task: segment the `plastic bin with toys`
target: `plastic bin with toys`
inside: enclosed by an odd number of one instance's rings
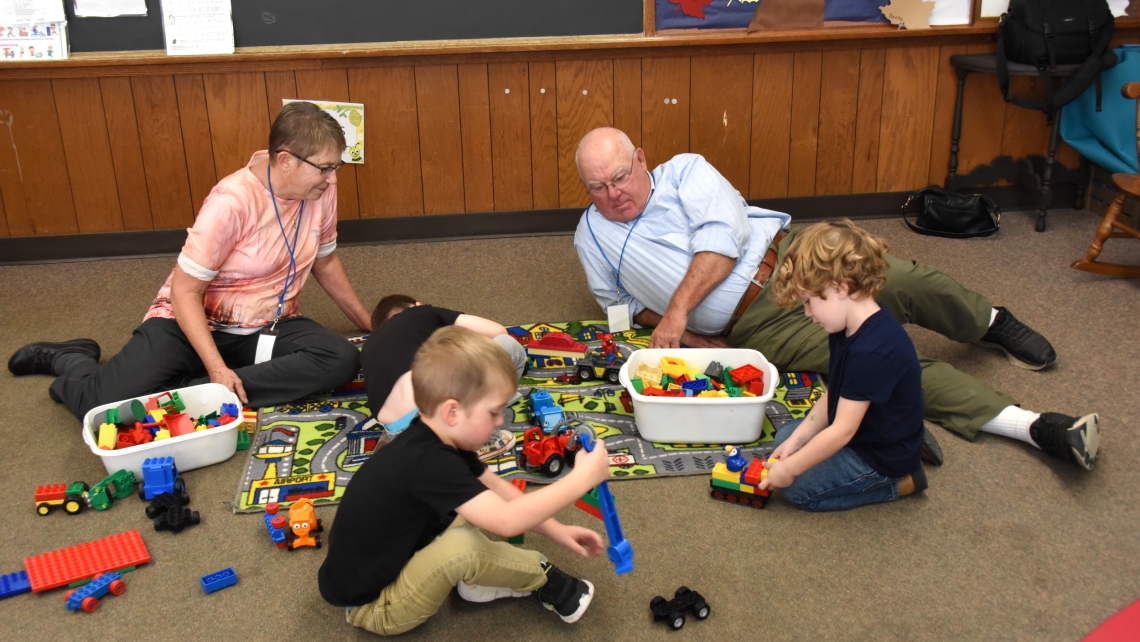
[[[619,379],[631,396],[638,431],[645,440],[661,443],[694,444],[741,444],[756,441],[762,434],[766,405],[772,399],[779,372],[759,351],[744,349],[645,349],[633,352],[621,369]],[[659,372],[666,385],[652,385],[655,371]],[[640,367],[643,377],[636,377]]]
[[[227,460],[236,452],[239,426],[243,423],[242,408],[236,394],[219,384],[209,383],[97,406],[85,415],[82,428],[84,440],[94,454],[100,457],[108,473],[124,469],[141,478],[144,459],[169,456],[176,458],[179,470],[183,472]]]

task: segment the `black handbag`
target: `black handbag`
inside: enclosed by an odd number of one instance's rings
[[[1000,209],[992,198],[981,194],[956,194],[933,185],[911,194],[902,208],[903,221],[912,230],[920,234],[948,238],[969,238],[989,236],[998,231],[1000,223]],[[916,199],[922,208],[913,224],[907,217],[909,205]]]

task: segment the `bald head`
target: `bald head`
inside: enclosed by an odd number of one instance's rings
[[[583,176],[583,163],[594,165],[620,155],[623,158],[628,158],[634,155],[636,149],[629,137],[621,130],[610,127],[601,127],[588,132],[579,143],[575,155],[575,160],[580,176]]]
[[[575,159],[580,178],[590,197],[600,214],[611,221],[624,222],[634,219],[641,213],[647,202],[651,187],[643,150],[636,148],[627,135],[619,129],[608,127],[594,129],[585,135],[577,147]]]

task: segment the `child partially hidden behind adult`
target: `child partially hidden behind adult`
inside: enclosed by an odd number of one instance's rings
[[[927,480],[920,459],[924,428],[921,371],[915,347],[900,323],[875,300],[885,281],[887,243],[845,220],[812,225],[796,238],[770,281],[777,303],[789,308],[803,302],[805,314],[829,333],[830,363],[829,388],[803,420],[787,424],[778,431],[769,471],[760,487],[780,489],[789,502],[808,511],[834,511],[893,500],[927,489]]]
[[[330,604],[346,607],[346,620],[355,626],[384,635],[403,633],[423,623],[439,609],[454,587],[466,601],[483,602],[535,593],[540,603],[568,622],[577,622],[590,604],[594,591],[592,583],[571,576],[551,564],[539,553],[487,538],[481,528],[505,537],[532,530],[584,557],[603,553],[602,537],[590,529],[559,523],[553,516],[609,476],[609,463],[603,441],[591,452],[580,452],[573,470],[556,482],[526,495],[479,462],[476,452],[502,424],[504,408],[515,393],[519,377],[508,353],[490,339],[460,326],[450,326],[437,330],[417,352],[410,371],[418,415],[401,435],[366,461],[348,484],[329,536],[328,554],[318,574],[320,593]]]

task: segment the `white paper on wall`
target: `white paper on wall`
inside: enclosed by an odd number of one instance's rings
[[[0,0],[0,25],[30,25],[34,23],[45,23],[62,22],[66,20],[63,4],[63,0]]]
[[[972,0],[935,0],[935,7],[929,19],[929,25],[969,25],[971,21],[972,5]]]
[[[73,0],[76,17],[105,17],[128,16],[147,16],[147,9],[145,0]]]
[[[999,17],[1006,12],[1009,4],[1009,0],[982,0],[981,17]],[[1129,0],[1108,0],[1108,4],[1112,13],[1116,17],[1121,17],[1125,15]]]

